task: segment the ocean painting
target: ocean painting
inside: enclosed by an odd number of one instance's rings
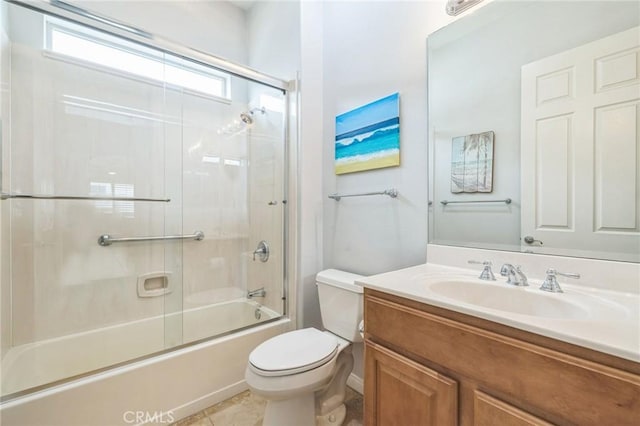
[[[336,117],[335,158],[335,174],[343,174],[400,165],[399,104],[399,94],[396,93],[340,115]]]

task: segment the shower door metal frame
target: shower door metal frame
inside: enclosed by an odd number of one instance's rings
[[[76,23],[166,53],[278,90],[282,92],[285,106],[283,117],[283,174],[282,191],[283,210],[282,221],[283,225],[282,236],[283,248],[282,269],[282,313],[280,317],[276,317],[260,323],[262,325],[288,318],[295,321],[296,310],[295,301],[290,298],[296,296],[296,290],[290,288],[290,284],[296,282],[299,258],[295,252],[299,236],[298,209],[299,197],[291,192],[292,188],[297,191],[297,180],[291,180],[292,167],[297,177],[299,173],[298,165],[299,147],[299,120],[295,120],[293,130],[290,121],[293,102],[298,116],[300,112],[299,91],[299,75],[295,80],[287,81],[260,72],[251,68],[180,44],[129,25],[58,0],[0,0],[44,14]],[[37,386],[0,397],[0,405],[8,401],[81,378],[117,368],[228,335],[255,327],[251,325],[246,327],[191,342],[185,343],[156,352],[70,377]],[[22,198],[13,196],[4,198]],[[152,201],[170,201],[164,199]]]
[[[202,51],[188,47],[116,20],[58,0],[39,0],[35,1],[15,0],[6,0],[7,2],[48,15],[71,21],[127,40],[154,49],[180,57],[230,74],[280,90],[286,95],[289,86],[289,82],[260,72],[249,67],[232,62]]]

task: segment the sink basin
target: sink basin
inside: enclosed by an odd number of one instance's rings
[[[603,288],[603,282],[594,287],[585,282],[574,283],[560,281],[564,293],[551,293],[539,290],[542,282],[539,278],[529,277],[529,287],[517,287],[508,285],[503,277],[497,277],[496,281],[479,280],[477,270],[428,263],[425,264],[361,279],[368,291],[386,293],[439,309],[462,314],[598,351],[640,362],[640,295],[635,291],[610,290]]]
[[[490,309],[538,317],[580,320],[590,318],[594,312],[592,304],[569,301],[565,294],[552,294],[539,291],[535,286],[523,288],[497,284],[468,281],[456,280],[454,281],[438,281],[429,285],[429,290],[437,294],[456,301]]]

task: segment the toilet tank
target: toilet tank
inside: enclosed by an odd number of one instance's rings
[[[363,288],[354,281],[364,276],[333,269],[328,269],[318,273],[316,277],[322,321],[325,329],[339,336],[352,342],[362,342],[358,327],[363,315]]]

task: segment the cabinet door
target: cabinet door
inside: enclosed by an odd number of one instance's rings
[[[476,390],[474,393],[474,426],[552,426],[552,424],[545,421],[522,410],[488,395],[480,391]]]
[[[457,425],[457,382],[379,345],[365,341],[365,425],[370,426],[376,425],[387,426],[432,426]]]

